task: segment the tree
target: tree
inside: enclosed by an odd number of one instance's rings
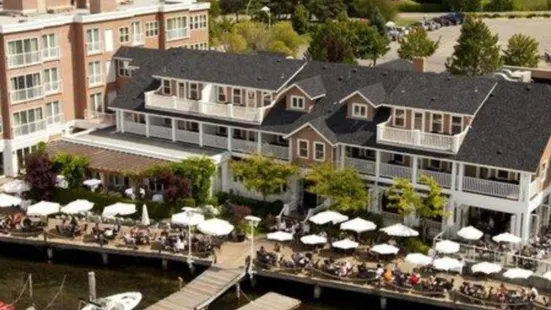
[[[274,52],[279,52],[281,51],[273,47],[275,44],[279,44],[288,50],[284,54],[288,56],[296,56],[301,46],[304,42],[300,36],[293,28],[292,23],[284,21],[282,22],[278,22],[272,25],[269,33],[269,37],[271,41],[268,50]]]
[[[205,156],[195,156],[184,159],[181,163],[171,163],[169,167],[171,168],[175,175],[188,179],[191,183],[192,187],[192,195],[196,202],[200,206],[206,204],[210,198],[210,194],[212,179],[216,171],[216,166],[212,160]]]
[[[25,156],[25,165],[26,173],[24,179],[31,187],[31,196],[37,200],[50,200],[54,191],[57,177],[57,174],[53,165],[47,153],[43,151],[38,151]]]
[[[416,191],[413,185],[409,179],[403,178],[395,178],[390,188],[386,191],[389,202],[389,207],[392,208],[397,209],[398,212],[404,216],[407,216],[415,212],[415,210],[419,209],[423,203],[423,201],[419,194]]]
[[[210,19],[215,19],[219,17],[221,13],[220,1],[212,1],[211,3],[210,1],[209,18]]]
[[[307,55],[309,59],[322,61],[333,62],[356,63],[355,58],[353,44],[353,39],[354,31],[347,26],[347,23],[337,22],[328,22],[316,26],[311,34],[311,40]]]
[[[231,32],[224,35],[222,39],[222,43],[224,46],[226,51],[232,53],[244,53],[248,51],[247,42],[242,36],[236,33]]]
[[[389,45],[391,40],[385,35],[381,35],[378,31],[376,27],[367,25],[367,24],[359,22],[353,22],[356,33],[354,36],[355,40],[353,41],[354,55],[356,58],[365,59],[369,59],[373,61],[373,65],[375,65],[378,59],[386,54],[390,49]]]
[[[163,194],[164,201],[170,204],[175,204],[178,200],[191,197],[192,193],[192,186],[190,180],[176,175],[173,171],[167,170],[160,174],[158,177],[163,184],[164,189]]]
[[[502,66],[502,60],[500,56],[500,51],[498,43],[498,35],[493,35],[485,23],[481,20],[468,17],[462,27],[460,36],[457,43],[454,47],[453,55],[447,59],[446,66],[447,70],[453,74],[474,76],[488,74],[496,71]]]
[[[307,190],[319,196],[330,200],[331,204],[331,208],[340,211],[351,211],[360,210],[368,206],[369,202],[369,196],[364,182],[360,175],[354,170],[349,168],[337,170],[329,164],[321,164],[323,165],[314,166],[306,176],[306,180],[313,184]]]
[[[291,20],[294,30],[299,34],[303,34],[307,32],[308,32],[309,24],[309,14],[305,6],[301,4],[299,4],[295,9]]]
[[[386,21],[380,10],[376,5],[370,15],[370,23],[371,25],[376,27],[380,35],[387,35],[386,26],[387,19]]]
[[[396,5],[391,2],[393,1],[383,0],[351,0],[348,10],[351,16],[362,18],[372,17],[375,10],[378,10],[386,21],[394,20],[397,14],[397,10]]]
[[[514,4],[513,0],[491,0],[491,2],[486,5],[485,10],[488,11],[498,12],[513,11],[514,9]]]
[[[405,37],[399,38],[398,43],[399,41],[400,46],[398,50],[398,54],[401,59],[411,60],[418,57],[429,57],[433,55],[439,47],[440,41],[434,41],[429,38],[425,29],[419,27],[411,30]]]
[[[288,183],[289,179],[297,174],[298,168],[295,166],[277,161],[273,159],[257,154],[243,160],[235,160],[231,162],[231,168],[235,177],[243,178],[243,183],[246,189],[249,190],[255,191],[261,194],[264,201],[270,195],[274,195],[280,192],[282,187]]]
[[[61,152],[55,155],[53,159],[53,165],[55,170],[60,174],[64,176],[70,188],[77,188],[81,186],[83,181],[84,181],[86,170],[89,164],[89,160],[85,156],[73,155]]]
[[[235,14],[236,20],[237,21],[239,21],[239,12],[243,11],[245,9],[247,2],[247,0],[219,0],[219,5],[221,13],[225,15],[234,14]]]
[[[449,10],[453,11],[470,12],[476,12],[481,11],[482,7],[482,0],[444,0],[444,3],[448,6]]]
[[[307,4],[308,11],[312,13],[318,21],[324,22],[328,20],[332,20],[337,18],[341,13],[346,12],[346,7],[344,4],[343,0],[309,0]]]
[[[507,49],[504,51],[503,60],[504,64],[513,66],[532,67],[537,67],[539,60],[539,45],[537,41],[532,37],[521,34],[514,34],[508,41]]]

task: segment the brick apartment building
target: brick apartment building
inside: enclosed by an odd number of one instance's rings
[[[117,91],[121,85],[116,81],[117,71],[121,74],[131,69],[124,60],[112,61],[113,54],[122,46],[139,46],[158,49],[167,49],[173,47],[185,47],[197,49],[208,49],[208,3],[197,3],[193,0],[4,0],[0,16],[0,69],[1,129],[3,138],[0,144],[0,170],[4,175],[15,176],[23,163],[24,155],[30,152],[39,142],[51,140],[76,128],[89,128],[108,125],[115,120],[107,110],[107,106],[117,95]]]

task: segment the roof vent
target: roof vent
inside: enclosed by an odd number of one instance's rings
[[[328,68],[327,65],[323,65],[322,69],[325,70]]]
[[[352,71],[352,72],[356,73],[357,72],[357,68],[353,68]]]
[[[403,89],[402,88],[401,93],[405,93],[405,90]]]
[[[494,97],[494,93],[493,92],[489,94],[490,97]]]
[[[283,72],[280,77],[280,79],[285,79],[285,75]]]
[[[527,85],[526,88],[527,91],[530,91],[531,89],[531,85]]]
[[[475,87],[474,92],[477,93],[478,92],[478,88]]]
[[[167,69],[165,65],[162,70],[163,73],[166,73],[167,71]]]
[[[258,76],[260,77],[257,77],[257,81],[258,79],[259,81],[262,80],[262,77]]]
[[[447,80],[450,81],[451,81],[451,77],[452,76],[448,75]]]
[[[497,150],[496,153],[497,155],[501,155],[504,153],[500,150]]]
[[[431,101],[435,101],[438,99],[436,97],[432,97],[431,100]]]
[[[276,61],[277,63],[281,63],[281,59],[277,59]]]
[[[343,80],[343,76],[339,76],[338,80],[341,81]]]
[[[383,74],[383,76],[388,76],[388,71],[384,71]]]

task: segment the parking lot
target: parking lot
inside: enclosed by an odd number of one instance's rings
[[[543,18],[536,18],[532,19],[484,19],[485,23],[489,26],[491,30],[499,35],[499,42],[503,49],[506,47],[508,39],[516,33],[520,33],[534,37],[540,43],[539,48],[541,56],[545,50],[551,50],[551,19]],[[440,47],[433,56],[427,59],[426,66],[427,71],[441,72],[445,70],[445,65],[446,60],[453,52],[453,48],[460,33],[461,26],[448,26],[429,32],[429,36],[436,41],[440,38]],[[391,49],[382,59],[377,62],[382,63],[398,58],[397,51],[399,44],[396,42],[391,42]],[[551,64],[540,61],[540,67],[544,67],[551,68]],[[365,65],[370,64],[370,61],[359,61]]]

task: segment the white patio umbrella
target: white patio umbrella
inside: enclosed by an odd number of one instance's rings
[[[446,254],[450,254],[458,252],[461,246],[457,243],[449,240],[444,240],[436,243],[435,248],[436,251],[442,253]]]
[[[133,214],[137,212],[136,207],[134,204],[117,202],[117,203],[110,205],[105,207],[102,213],[103,216],[109,217],[113,217],[118,215],[123,216]]]
[[[16,179],[16,180],[9,181],[9,182],[3,185],[2,184],[1,190],[7,193],[14,193],[21,194],[22,192],[29,191],[30,189],[30,185],[26,182],[25,181]]]
[[[482,262],[471,266],[471,269],[473,273],[483,273],[488,275],[494,273],[498,273],[502,270],[502,266],[499,265],[494,263],[484,262]]]
[[[60,209],[61,212],[67,214],[77,214],[90,211],[93,207],[94,205],[95,204],[87,200],[80,199],[73,201],[68,204]]]
[[[520,268],[513,268],[508,270],[502,275],[505,277],[511,279],[526,279],[530,277],[534,273],[533,271]]]
[[[102,181],[99,179],[93,178],[91,179],[90,179],[83,181],[83,185],[87,186],[88,187],[93,191],[101,184],[102,184]]]
[[[346,216],[334,211],[323,211],[309,218],[309,220],[315,224],[319,225],[323,225],[328,223],[337,224],[348,220],[348,216]]]
[[[51,202],[45,201],[41,201],[37,203],[28,207],[27,211],[27,215],[30,216],[47,216],[53,214],[58,213],[60,209],[60,204],[58,203]]]
[[[356,218],[340,224],[340,229],[343,230],[349,230],[358,233],[375,230],[377,227],[373,222],[369,221],[363,219],[358,217],[359,218]]]
[[[410,253],[412,254],[408,254],[405,258],[405,261],[416,265],[420,265],[424,266],[429,265],[432,263],[433,259],[432,257],[425,255],[421,253]]]
[[[542,277],[550,281],[551,281],[551,271],[547,272],[542,276]]]
[[[391,236],[402,237],[415,237],[419,235],[419,233],[415,230],[408,227],[402,224],[398,223],[381,229],[380,230]]]
[[[335,248],[337,248],[345,250],[357,248],[359,245],[359,243],[348,239],[342,239],[344,240],[337,241],[332,243],[332,247]]]
[[[69,186],[69,185],[65,177],[66,176],[61,175],[57,175],[56,179],[56,183],[55,186],[59,188],[67,189]]]
[[[499,242],[516,244],[520,243],[522,240],[521,238],[514,235],[510,233],[502,233],[491,238],[496,242]]]
[[[187,225],[194,226],[195,226],[201,223],[205,220],[204,215],[199,213],[193,212],[190,213],[186,212],[183,212],[172,215],[171,222],[176,225],[189,226]]]
[[[267,239],[270,240],[280,241],[280,242],[293,240],[293,234],[287,232],[281,231],[276,231],[278,232],[268,233],[267,235]]]
[[[464,239],[469,240],[478,240],[483,236],[483,232],[479,230],[472,226],[468,226],[460,229],[457,233],[457,235]]]
[[[463,265],[459,260],[448,257],[442,257],[444,258],[439,258],[434,260],[432,264],[433,264],[434,268],[441,270],[449,271],[449,270],[461,268]]]
[[[132,188],[127,188],[125,191],[125,195],[129,197],[134,197],[134,188],[130,187]],[[144,196],[145,194],[145,189],[141,188],[138,189],[139,195],[140,196]]]
[[[392,254],[396,254],[400,251],[399,250],[397,247],[387,244],[380,244],[376,245],[371,248],[371,251],[379,254],[386,255]]]
[[[16,206],[21,204],[22,200],[23,199],[14,196],[3,193],[0,193],[0,208],[3,208]]]
[[[302,243],[310,245],[321,244],[325,244],[327,241],[328,240],[324,237],[323,237],[316,235],[306,235],[308,236],[304,236],[300,239]]]
[[[394,22],[390,21],[388,21],[385,25],[385,26],[390,27],[394,27],[396,24]]]
[[[144,204],[142,208],[141,225],[145,226],[149,226],[150,224],[150,219],[148,214],[148,210],[146,204]]]
[[[198,230],[204,234],[216,236],[222,236],[230,234],[235,227],[228,222],[224,220],[214,218],[202,222],[197,226]]]

